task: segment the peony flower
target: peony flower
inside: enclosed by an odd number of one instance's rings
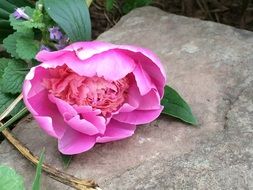
[[[50,135],[58,139],[58,150],[64,154],[77,154],[89,150],[97,143],[103,143],[122,139],[133,135],[137,125],[149,123],[157,118],[160,114],[163,108],[160,103],[162,97],[164,92],[165,80],[165,72],[158,58],[150,51],[139,47],[123,45],[115,45],[106,43],[96,42],[81,42],[75,43],[59,51],[51,52],[43,50],[38,53],[36,59],[42,63],[30,70],[25,79],[23,87],[23,93],[24,101],[28,109],[43,130]]]

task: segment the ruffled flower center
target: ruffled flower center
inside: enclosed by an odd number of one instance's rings
[[[50,78],[43,78],[43,86],[52,94],[56,97],[66,101],[71,105],[76,105],[80,106],[84,105],[88,105],[95,109],[100,109],[103,115],[116,111],[124,102],[127,97],[129,85],[129,80],[127,76],[119,80],[115,81],[108,81],[101,77],[93,76],[95,77],[90,77],[80,76],[65,65],[63,66],[59,66],[53,69],[49,69]]]

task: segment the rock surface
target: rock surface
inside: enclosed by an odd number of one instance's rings
[[[124,140],[97,146],[90,151],[74,157],[70,165],[65,171],[78,177],[95,179],[103,190],[146,189],[157,189],[161,190],[174,189],[210,189],[215,190],[226,189],[253,189],[253,54],[253,33],[220,24],[168,14],[156,8],[148,7],[134,10],[119,21],[116,26],[100,36],[99,40],[107,41],[119,44],[134,44],[148,48],[157,53],[166,69],[169,84],[176,89],[190,104],[199,121],[199,128],[191,127],[171,118],[164,116],[148,125],[139,126],[134,136]],[[18,124],[14,132],[19,139],[37,155],[43,147],[46,147],[46,162],[62,169],[62,166],[55,139],[44,135],[33,120],[26,118]],[[32,180],[35,172],[33,166],[21,156],[5,140],[0,147],[0,164],[5,164],[14,168],[25,177],[27,187],[31,187]],[[71,188],[61,184],[44,175],[42,189],[66,190]]]

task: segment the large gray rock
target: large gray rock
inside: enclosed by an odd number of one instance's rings
[[[188,101],[199,121],[200,128],[188,126],[176,120],[163,116],[148,125],[140,126],[133,137],[124,140],[95,146],[91,151],[75,156],[66,172],[73,174],[78,177],[95,179],[103,190],[126,189],[157,189],[161,190],[174,189],[253,189],[253,81],[253,33],[219,24],[168,14],[156,8],[146,7],[147,8],[136,9],[121,19],[117,25],[100,36],[99,40],[107,41],[119,44],[134,44],[148,48],[157,53],[166,69],[169,84],[179,91],[182,96]],[[47,136],[41,131],[33,120],[25,119],[19,123],[14,132],[19,139],[34,152],[38,154],[42,147],[46,147],[46,162],[62,169],[62,167],[55,139]],[[22,156],[6,142],[2,142],[0,149],[0,163],[8,165],[16,169],[25,176],[27,186],[30,186],[35,170]],[[44,175],[42,189],[66,190],[70,188],[55,181]]]

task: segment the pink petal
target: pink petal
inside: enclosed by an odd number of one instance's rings
[[[29,111],[31,111],[31,112],[41,128],[43,129],[50,135],[57,138],[61,138],[63,135],[67,126],[57,108],[48,98],[48,94],[47,90],[42,90],[42,91],[33,96],[34,97],[26,98],[24,96],[25,103]]]
[[[69,67],[77,73],[82,76],[90,76],[90,77],[95,75],[99,77],[103,77],[107,80],[118,80],[125,77],[126,75],[134,70],[135,66],[135,64],[133,60],[124,54],[117,50],[109,50],[96,55],[90,58],[80,62],[72,58],[65,62]]]
[[[76,106],[75,108],[78,113],[82,115],[83,119],[84,119],[89,122],[93,124],[98,129],[99,133],[104,134],[106,127],[106,120],[103,116],[99,116],[101,112],[100,110],[92,110],[94,109],[90,106]]]
[[[43,50],[39,52],[36,56],[36,59],[41,62],[42,62],[54,59],[66,53],[74,53],[82,60],[89,58],[96,54],[106,51],[115,47],[115,45],[108,43],[94,41],[92,42],[77,42],[70,45],[61,50],[51,52]]]
[[[160,109],[160,96],[157,91],[156,89],[151,89],[151,91],[147,94],[143,96],[140,97],[142,98],[139,98],[140,102],[139,100],[139,105],[138,110],[151,110]]]
[[[65,122],[69,125],[69,126],[75,130],[84,134],[90,135],[94,135],[99,133],[99,131],[96,126],[95,126],[90,122],[84,119],[81,119],[79,115],[76,115],[76,116],[72,118]]]
[[[152,83],[151,79],[147,73],[143,70],[141,65],[140,65],[136,66],[136,67],[133,72],[137,85],[140,91],[140,94],[143,95],[147,94],[152,88],[155,88],[154,84]]]
[[[95,144],[96,140],[96,136],[91,136],[84,134],[72,129],[73,128],[67,128],[67,129],[62,138],[58,140],[58,148],[61,153],[69,155],[81,153],[86,151],[92,148]]]
[[[153,59],[159,62],[154,62],[147,56],[146,56],[141,52],[135,52],[127,51],[123,51],[124,53],[133,59],[134,59],[134,61],[140,65],[141,65],[142,70],[144,70],[156,87],[157,88],[161,98],[163,95],[166,78],[165,72],[158,59]],[[153,54],[151,55],[154,55],[150,57],[152,57],[155,55]]]
[[[62,117],[64,117],[65,121],[66,121],[77,115],[77,111],[70,105],[66,102],[65,101],[58,98],[57,98],[51,94],[49,94],[48,97],[50,101],[54,103],[57,107],[59,112],[61,113]]]
[[[131,112],[121,112],[118,114],[113,116],[113,119],[117,120],[117,121],[125,123],[134,124],[136,125],[149,123],[156,119],[160,114],[162,111],[163,107],[161,105],[160,109],[154,110],[135,110]]]
[[[63,50],[56,51],[52,51],[52,52],[44,50],[43,50],[37,53],[39,54],[36,55],[36,59],[41,62],[47,61],[50,60],[55,59],[60,56],[64,54],[69,52],[68,50],[62,49]]]
[[[97,142],[102,143],[118,140],[125,138],[126,138],[133,135],[136,128],[136,126],[131,124],[122,123],[117,121],[113,119],[112,118],[110,122],[107,126],[105,134],[102,136],[98,136],[97,138]]]
[[[101,116],[96,116],[101,113],[99,112],[101,111],[93,111],[91,107],[89,106],[82,106],[84,107],[74,106],[74,107],[70,105],[66,102],[65,101],[55,97],[53,95],[49,95],[49,99],[54,103],[57,105],[59,111],[67,124],[74,129],[82,133],[89,135],[94,135],[101,132],[103,134],[105,130],[106,126],[105,125],[105,119]],[[84,117],[81,119],[79,114],[80,114]]]

